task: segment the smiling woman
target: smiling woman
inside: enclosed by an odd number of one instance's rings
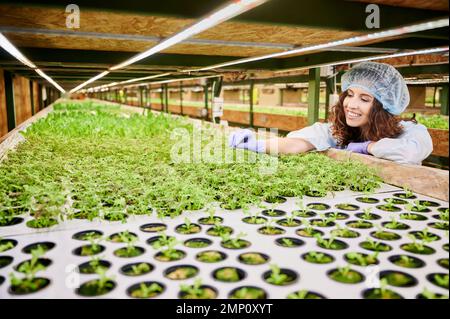
[[[342,92],[338,101],[333,108],[329,123],[316,123],[311,126],[289,133],[286,138],[277,138],[266,140],[258,140],[250,130],[241,130],[231,135],[229,143],[230,147],[241,148],[263,153],[296,154],[314,150],[323,151],[329,148],[337,148],[349,151],[378,157],[404,164],[412,164],[421,165],[422,161],[430,155],[433,149],[432,141],[426,127],[413,121],[401,120],[399,116],[408,106],[410,99],[408,90],[405,81],[398,71],[391,65],[373,62],[365,62],[357,65],[342,76]]]

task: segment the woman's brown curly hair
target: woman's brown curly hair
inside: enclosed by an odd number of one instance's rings
[[[376,99],[374,99],[374,103],[369,114],[369,125],[367,125],[362,128],[347,126],[343,103],[348,93],[345,91],[339,96],[339,100],[332,108],[330,118],[332,133],[333,137],[337,140],[337,144],[341,146],[346,146],[351,142],[377,141],[383,138],[396,138],[402,133],[403,129],[402,125],[400,124],[401,118],[390,113],[383,109],[382,104]]]

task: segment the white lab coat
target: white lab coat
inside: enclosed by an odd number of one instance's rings
[[[403,133],[396,138],[384,138],[376,142],[372,147],[372,155],[381,158],[397,162],[403,164],[408,164],[421,165],[422,161],[432,153],[433,146],[431,137],[426,127],[421,124],[416,124],[410,121],[401,121],[400,123],[403,127]],[[288,133],[287,137],[301,138],[311,143],[319,151],[323,151],[329,148],[339,148],[336,141],[332,135],[331,128],[331,123],[322,123],[318,122],[310,126],[296,131]]]

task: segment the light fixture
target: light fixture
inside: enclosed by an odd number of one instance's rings
[[[314,65],[304,66],[306,67],[295,68],[279,71],[273,72],[277,74],[283,73],[318,67],[333,66],[345,64],[350,64],[368,61],[379,60],[391,58],[402,57],[406,56],[419,55],[430,54],[442,52],[449,51],[449,46],[445,47],[432,48],[417,50],[401,52],[385,55],[379,55],[362,58],[352,59]]]
[[[45,79],[54,86],[62,93],[63,93],[67,92],[51,78],[41,70],[36,68],[37,69],[34,69],[39,75]]]
[[[110,71],[120,69],[170,47],[186,39],[204,31],[251,9],[267,1],[268,0],[236,0],[197,22],[176,34],[160,42],[151,48],[121,63],[109,68]]]
[[[217,74],[217,75],[204,76],[198,77],[194,77],[180,78],[167,80],[151,82],[144,83],[133,85],[126,86],[126,87],[130,87],[142,85],[155,84],[163,84],[177,82],[190,80],[203,79],[213,78],[222,76],[221,74]]]
[[[76,87],[74,89],[70,90],[70,93],[73,93],[77,91],[83,87],[105,76],[110,73],[109,71],[105,71],[101,73],[92,78]]]
[[[326,43],[318,44],[280,52],[259,56],[244,58],[200,68],[182,70],[182,72],[204,71],[224,67],[257,61],[266,59],[279,57],[322,50],[334,47],[359,43],[380,39],[398,36],[405,34],[429,30],[449,26],[449,21],[448,17],[443,19],[440,19],[412,25],[373,33],[349,38]]]
[[[118,70],[161,51],[170,47],[186,39],[234,17],[264,3],[269,0],[233,0],[232,2],[190,26],[176,34],[160,42],[146,51],[142,52],[127,60],[108,69],[110,71]],[[75,88],[70,91],[72,93],[82,88],[88,84],[92,83],[91,79]]]
[[[0,33],[0,46],[4,49],[10,54],[22,63],[34,70],[42,77],[45,79],[59,90],[60,92],[65,93],[66,91],[51,78],[41,70],[37,68],[37,66],[33,63],[20,52],[4,35]]]

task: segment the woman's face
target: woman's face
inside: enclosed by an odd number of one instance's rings
[[[350,87],[347,91],[347,95],[343,101],[343,105],[346,118],[346,122],[348,126],[355,127],[361,127],[367,124],[369,120],[369,114],[375,100],[374,96],[370,94],[363,90],[356,87]]]

